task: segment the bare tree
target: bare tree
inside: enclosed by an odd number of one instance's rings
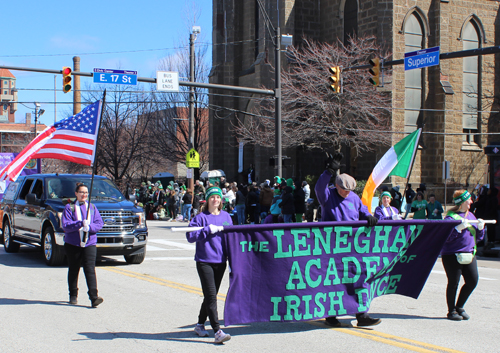
[[[371,151],[375,145],[390,144],[390,136],[381,132],[388,129],[391,103],[390,93],[377,91],[369,82],[369,74],[367,70],[357,71],[346,71],[342,73],[343,83],[343,93],[335,94],[330,88],[329,78],[331,74],[328,69],[334,66],[349,67],[367,64],[369,59],[383,54],[374,37],[352,38],[349,45],[345,46],[339,41],[333,44],[319,43],[304,38],[301,48],[288,47],[287,56],[291,62],[288,66],[288,71],[282,72],[282,144],[284,148],[302,146],[309,149],[327,146],[338,148],[342,145],[356,147],[358,152]],[[234,127],[240,141],[245,141],[267,147],[273,147],[275,131],[274,108],[274,99],[264,99],[252,115],[246,115],[244,119],[240,119]]]
[[[100,130],[96,159],[96,168],[99,174],[109,175],[116,183],[121,184],[124,180],[141,177],[133,173],[136,168],[137,161],[148,153],[148,127],[152,112],[152,105],[148,95],[139,91],[132,91],[129,87],[114,86],[107,94]],[[101,97],[89,96],[86,100],[93,101]]]

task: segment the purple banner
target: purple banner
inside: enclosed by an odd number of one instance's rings
[[[41,173],[41,159],[31,159],[26,165],[22,171],[20,175],[28,175],[32,174]],[[19,153],[0,153],[0,170],[9,164]],[[0,184],[0,201],[3,197],[3,195],[10,182],[11,181],[2,181]]]
[[[229,253],[230,277],[230,287],[226,298],[224,318],[226,325],[260,322],[279,322],[312,320],[332,316],[351,315],[367,311],[373,298],[386,294],[399,294],[415,298],[419,295],[449,234],[459,221],[448,221],[409,220],[405,221],[380,221],[376,227],[366,227],[366,221],[348,222],[333,222],[239,226],[225,227],[225,244]]]

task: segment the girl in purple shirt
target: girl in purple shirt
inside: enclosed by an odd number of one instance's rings
[[[206,190],[206,203],[202,206],[199,214],[191,220],[189,227],[203,227],[202,229],[186,233],[187,240],[191,243],[196,243],[196,249],[195,258],[197,270],[199,275],[204,296],[204,299],[199,313],[198,322],[194,330],[197,335],[201,337],[208,337],[209,334],[204,325],[208,317],[215,334],[215,343],[221,343],[230,340],[231,336],[222,331],[218,320],[217,301],[217,294],[226,268],[227,254],[222,239],[222,232],[225,226],[232,226],[232,221],[230,215],[225,211],[222,210],[222,192],[220,188],[216,187],[211,187]]]
[[[469,223],[468,220],[476,220],[475,216],[469,211],[470,206],[472,203],[471,196],[467,190],[456,190],[453,195],[453,199],[455,206],[449,210],[445,219],[452,220],[461,220],[462,224],[458,225],[449,236],[441,251],[442,261],[448,280],[446,295],[448,310],[447,319],[456,321],[467,320],[471,317],[464,311],[464,304],[475,288],[478,282],[478,274],[477,263],[475,255],[476,242],[484,237],[484,220],[478,219],[479,223],[473,224]],[[462,275],[465,283],[462,287],[457,301],[455,303],[459,282]]]
[[[391,203],[392,196],[390,192],[384,191],[381,196],[382,205],[378,206],[375,210],[374,215],[378,220],[397,220],[402,218],[399,215],[397,208],[390,206],[390,201]]]

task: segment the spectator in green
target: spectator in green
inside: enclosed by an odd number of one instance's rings
[[[424,200],[423,194],[422,192],[418,192],[415,199],[412,203],[411,207],[411,211],[414,212],[413,219],[426,219],[427,202],[428,201]]]
[[[442,214],[444,211],[442,206],[439,202],[435,200],[435,195],[430,193],[429,197],[429,201],[427,205],[427,209],[428,219],[443,219]]]

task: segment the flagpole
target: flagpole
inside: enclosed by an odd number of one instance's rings
[[[414,157],[411,164],[410,171],[407,178],[406,183],[405,190],[404,188],[404,193],[403,197],[406,197],[406,190],[408,186],[414,164],[416,157],[415,155]],[[417,142],[417,146],[416,148],[418,149],[419,144],[421,137],[422,139],[422,135],[420,132],[419,138]],[[407,209],[403,218],[404,219],[406,219],[407,216],[409,212],[408,213],[408,209]],[[411,205],[410,206],[411,208]]]
[[[103,95],[101,107],[101,111],[99,119],[99,128],[97,132],[96,139],[96,147],[94,155],[94,158],[92,166],[92,172],[90,188],[89,192],[88,199],[89,206],[88,206],[86,219],[89,219],[89,217],[91,206],[92,189],[93,189],[94,176],[96,171],[96,165],[95,160],[97,155],[97,151],[100,131],[102,121],[103,113],[105,109],[106,92],[106,88],[103,93]],[[86,242],[86,237],[88,233],[85,233],[84,236],[83,242]]]

